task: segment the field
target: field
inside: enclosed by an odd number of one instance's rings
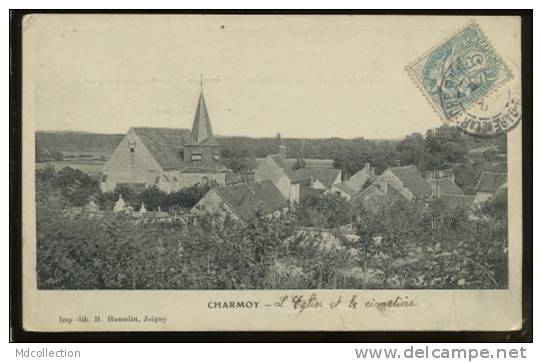
[[[79,170],[87,174],[92,177],[97,179],[101,177],[103,167],[106,162],[100,161],[49,161],[47,162],[36,162],[35,166],[36,170],[44,169],[47,165],[51,165],[58,171],[65,167],[70,167],[74,169]]]

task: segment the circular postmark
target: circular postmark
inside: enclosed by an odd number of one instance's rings
[[[445,121],[460,128],[465,132],[473,135],[484,136],[497,135],[512,129],[520,123],[522,115],[521,110],[521,91],[519,82],[515,82],[511,71],[491,45],[477,24],[471,24],[432,51],[429,55],[411,69],[419,79],[430,101]]]
[[[503,86],[498,89],[494,90],[485,96],[473,102],[465,101],[465,97],[455,96],[450,96],[450,94],[455,94],[444,89],[439,92],[441,106],[448,121],[466,133],[477,136],[495,136],[511,130],[521,122],[521,90],[518,84],[514,83],[507,86]]]
[[[519,85],[514,82],[506,86],[502,86],[475,100],[467,94],[474,79],[463,76],[459,76],[452,69],[446,73],[438,93],[442,109],[449,123],[456,126],[468,134],[479,136],[495,136],[511,130],[519,124],[522,117],[521,90]],[[478,64],[483,64],[483,60],[480,56]]]
[[[461,109],[459,113],[451,119],[452,123],[465,132],[472,135],[483,136],[489,136],[498,135],[511,130],[520,123],[522,117],[521,106],[521,92],[516,87],[506,87],[485,97],[469,107],[464,107],[460,104]]]

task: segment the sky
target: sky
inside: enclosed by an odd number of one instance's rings
[[[37,130],[71,130],[104,133],[123,133],[134,126],[191,128],[200,90],[200,74],[203,74],[205,97],[215,135],[273,137],[277,132],[288,138],[362,137],[372,139],[400,138],[414,132],[424,132],[443,123],[405,71],[406,66],[465,26],[471,18],[455,17],[281,16],[220,16],[65,15],[33,15],[24,18],[23,53],[24,102],[31,105],[33,112],[28,112]],[[518,19],[489,17],[477,19],[483,30],[504,58],[515,59],[518,48],[510,45],[517,43]]]

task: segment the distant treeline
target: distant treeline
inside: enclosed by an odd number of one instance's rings
[[[123,134],[101,134],[77,132],[55,132],[37,131],[35,139],[37,148],[43,148],[51,152],[60,152],[89,150],[96,150],[109,151],[112,153],[124,136]]]
[[[414,133],[399,140],[371,140],[362,138],[344,139],[339,138],[305,139],[286,138],[282,140],[287,147],[287,158],[296,158],[331,159],[335,168],[342,168],[345,178],[361,169],[367,161],[379,174],[389,167],[414,164],[422,171],[456,167],[460,165],[477,169],[471,177],[477,177],[481,169],[492,169],[499,156],[506,153],[506,135],[489,138],[481,138],[468,135],[454,127],[443,126],[437,129],[429,130],[424,134]],[[113,152],[123,136],[119,134],[109,134],[36,132],[36,150],[45,149],[50,153],[80,150],[96,150]],[[255,166],[254,160],[277,152],[280,140],[275,138],[227,137],[216,137],[222,146],[222,156],[226,165],[235,171],[244,171]],[[488,150],[476,156],[470,155],[469,151],[488,148]]]

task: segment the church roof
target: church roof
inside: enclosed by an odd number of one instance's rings
[[[195,115],[191,134],[192,140],[197,144],[218,144],[214,137],[212,129],[210,120],[204,98],[203,92],[201,92],[200,95]]]
[[[178,170],[186,172],[215,172],[220,169],[224,169],[224,166],[215,162],[202,162],[194,163],[190,161],[184,161],[181,152],[183,145],[195,143],[188,129],[136,127],[133,130],[147,148],[153,157],[159,164],[163,170]]]

